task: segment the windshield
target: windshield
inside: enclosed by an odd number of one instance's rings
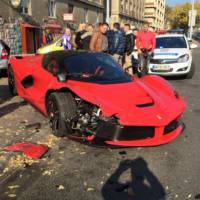
[[[70,79],[89,82],[104,84],[121,83],[131,82],[132,80],[123,70],[119,65],[111,56],[101,53],[80,53],[82,54],[75,55],[64,59],[64,67]]]
[[[184,37],[159,37],[161,38],[156,38],[156,47],[157,49],[170,48],[187,48],[187,45]]]

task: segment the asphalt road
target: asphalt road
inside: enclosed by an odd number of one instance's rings
[[[49,145],[50,149],[47,155],[38,162],[29,164],[24,161],[25,165],[21,166],[16,162],[12,163],[12,158],[17,156],[15,153],[7,153],[0,151],[0,200],[14,199],[23,200],[127,200],[173,200],[200,199],[200,123],[199,119],[200,113],[200,70],[199,66],[200,60],[200,49],[196,49],[193,54],[196,65],[196,74],[192,80],[176,79],[170,79],[171,84],[177,89],[184,98],[187,103],[187,110],[184,115],[183,120],[186,126],[184,132],[175,140],[168,144],[157,147],[141,148],[128,148],[116,149],[92,147],[84,144],[80,144],[66,139],[58,139],[51,136],[46,119],[29,105],[22,101],[19,97],[11,98],[8,93],[5,79],[0,80],[0,148],[13,142],[22,141],[43,142]],[[27,129],[26,124],[41,123],[40,129]],[[11,170],[4,170],[11,165]]]

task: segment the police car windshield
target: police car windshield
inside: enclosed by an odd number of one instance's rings
[[[158,37],[160,38],[156,38],[156,47],[157,49],[170,48],[187,48],[187,45],[184,37]]]

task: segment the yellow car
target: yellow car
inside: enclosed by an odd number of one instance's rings
[[[38,49],[37,52],[39,54],[45,54],[53,51],[57,51],[64,50],[64,47],[62,45],[62,38],[60,38],[51,44],[46,45]]]

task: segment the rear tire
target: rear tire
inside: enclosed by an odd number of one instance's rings
[[[189,73],[186,75],[186,79],[192,79],[194,75],[195,71],[195,65],[196,64],[192,63]]]
[[[8,66],[8,73],[7,71],[8,75],[8,84],[10,93],[12,96],[16,96],[17,95],[17,91],[15,82],[14,73],[11,66],[12,65]]]
[[[76,112],[77,108],[75,100],[71,93],[63,92],[54,92],[56,93],[51,93],[47,99],[47,111],[49,115],[50,122],[50,126],[54,135],[58,137],[62,137],[67,136],[73,134],[73,131],[70,125],[70,120],[74,118],[76,116]]]

